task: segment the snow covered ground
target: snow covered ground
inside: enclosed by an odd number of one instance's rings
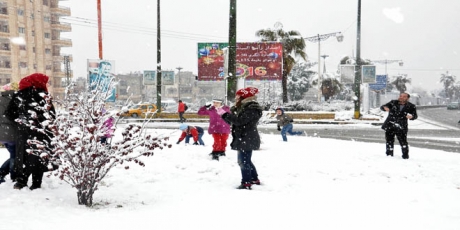
[[[145,168],[132,165],[128,171],[120,167],[111,171],[95,195],[93,208],[77,205],[76,190],[54,177],[45,178],[41,189],[31,191],[27,189],[14,190],[11,180],[0,185],[0,230],[59,229],[214,229],[346,229],[385,230],[392,229],[443,230],[460,229],[460,154],[412,147],[409,160],[403,160],[398,145],[393,158],[385,156],[385,147],[381,144],[345,141],[313,137],[288,136],[288,142],[282,142],[279,133],[262,135],[263,144],[260,151],[254,151],[253,158],[263,184],[250,190],[235,190],[241,179],[235,151],[227,150],[227,157],[223,157],[219,162],[210,160],[208,154],[211,150],[212,138],[208,134],[203,137],[207,146],[175,145],[179,133],[169,129],[148,129],[156,133],[171,133],[172,148],[156,152],[154,157],[144,158]],[[435,128],[422,121],[411,121],[410,128]],[[0,163],[8,157],[6,149],[0,149]]]

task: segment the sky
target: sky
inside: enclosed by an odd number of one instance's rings
[[[172,148],[156,151],[154,156],[143,159],[145,167],[132,165],[128,171],[121,167],[113,168],[94,195],[94,207],[90,209],[77,204],[76,190],[53,176],[44,178],[42,188],[32,191],[27,189],[15,190],[10,180],[0,185],[0,211],[3,221],[0,230],[51,229],[160,229],[164,230],[193,229],[209,230],[214,229],[286,229],[299,230],[310,229],[323,230],[328,229],[385,230],[389,229],[446,230],[457,230],[460,223],[460,156],[455,153],[411,147],[409,160],[402,160],[400,148],[395,148],[395,157],[385,156],[384,143],[366,143],[322,138],[313,131],[309,131],[306,136],[288,136],[288,142],[283,142],[279,133],[262,134],[261,150],[253,152],[253,161],[258,171],[262,185],[253,187],[252,191],[235,189],[240,182],[241,176],[235,151],[227,149],[227,156],[213,162],[208,154],[211,150],[212,139],[210,135],[204,135],[205,146],[181,145],[174,144],[180,133],[162,126],[180,124],[154,122],[156,129],[148,129],[154,134],[166,134],[171,136]],[[431,129],[435,128],[419,120],[409,121],[409,126],[415,129]],[[0,163],[8,156],[6,149],[0,148]],[[276,124],[259,125],[262,129]],[[342,128],[354,128],[356,125],[347,125]],[[368,124],[367,128],[380,128]],[[119,138],[121,132],[117,132],[115,138]],[[448,139],[458,142],[459,138]],[[328,127],[316,125],[320,129]],[[295,124],[294,129],[302,126]]]
[[[407,74],[412,80],[412,86],[432,90],[443,88],[439,81],[441,74],[448,72],[460,77],[460,23],[455,16],[460,10],[460,0],[446,0],[441,3],[435,0],[426,0],[422,3],[417,0],[387,0],[385,1],[361,1],[361,58],[373,60],[402,60],[404,64],[401,68],[396,61],[387,65],[387,73],[391,76],[399,74]],[[357,11],[358,0],[333,0],[311,1],[289,0],[248,0],[237,2],[237,42],[254,42],[258,40],[254,33],[261,29],[273,29],[276,23],[281,23],[284,30],[296,30],[304,37],[340,32],[344,35],[344,41],[340,43],[333,37],[321,42],[321,55],[329,55],[326,59],[326,71],[336,71],[341,58],[352,55],[356,51]],[[178,67],[183,67],[182,71],[191,71],[197,74],[197,42],[228,42],[229,0],[170,0],[161,2],[162,57],[161,64],[163,70],[174,70]],[[119,73],[156,69],[157,62],[156,57],[157,1],[137,0],[133,3],[121,0],[102,0],[103,48],[103,59],[114,60],[116,64],[115,71]],[[97,12],[96,0],[80,0],[78,1],[61,1],[60,4],[71,7],[72,15],[61,21],[73,23],[72,33],[63,33],[62,37],[71,38],[74,46],[61,52],[73,54],[72,68],[76,77],[86,76],[86,59],[98,59]],[[318,58],[318,44],[306,41],[306,50],[309,61],[316,62]],[[377,64],[377,74],[385,74],[385,64]],[[314,66],[312,70],[317,71],[318,66]]]

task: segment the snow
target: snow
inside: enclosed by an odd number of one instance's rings
[[[240,182],[241,177],[235,151],[227,149],[227,156],[218,161],[211,161],[208,155],[211,151],[212,139],[208,134],[202,136],[206,146],[180,145],[174,144],[172,148],[156,151],[153,157],[143,158],[145,168],[130,163],[130,170],[125,170],[124,165],[111,170],[95,194],[93,209],[78,205],[76,190],[56,177],[44,178],[42,188],[32,191],[28,189],[14,190],[10,180],[0,185],[0,202],[1,230],[44,229],[205,229],[364,229],[380,230],[397,229],[437,230],[460,229],[460,154],[412,147],[409,160],[402,160],[399,145],[395,146],[395,157],[386,157],[383,144],[336,140],[309,136],[288,136],[288,142],[281,142],[281,134],[262,134],[262,149],[253,153],[253,160],[263,185],[254,185],[251,191],[234,189]],[[171,143],[175,143],[181,133],[174,130],[161,128],[147,129],[157,135],[171,135]],[[426,128],[434,125],[423,121],[411,121],[409,128]],[[3,147],[0,151],[0,163],[9,156]],[[168,123],[179,127],[178,123]],[[354,126],[341,126],[341,129]],[[459,141],[453,137],[451,141]]]

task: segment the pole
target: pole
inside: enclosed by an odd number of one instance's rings
[[[361,0],[358,0],[358,4],[357,23],[357,36],[356,41],[357,41],[356,62],[356,66],[357,68],[355,72],[354,87],[355,92],[354,111],[354,118],[359,120],[360,116],[360,95],[361,75],[361,66],[360,49],[361,29]]]
[[[99,55],[99,59],[102,60],[103,58],[102,34],[102,30],[101,13],[101,0],[97,0],[97,7],[98,25],[98,41]]]
[[[180,100],[181,82],[181,78],[180,73],[182,68],[183,69],[182,67],[178,67],[175,69],[178,69],[178,100]]]
[[[162,79],[161,68],[161,27],[160,18],[161,20],[160,13],[160,0],[157,0],[157,49],[157,113],[161,113],[161,89],[162,85],[161,83]]]
[[[319,33],[317,36],[318,36],[318,86],[319,90],[318,95],[318,102],[321,103],[322,95],[322,79],[320,67],[321,66],[320,63],[320,45],[321,41]]]
[[[236,21],[236,0],[230,0],[229,26],[229,40],[228,45],[229,43],[228,52],[228,76],[227,95],[231,97],[230,101],[234,101],[234,98],[231,96],[235,96],[237,84],[236,73]]]

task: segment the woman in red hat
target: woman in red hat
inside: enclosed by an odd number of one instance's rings
[[[257,101],[256,95],[259,89],[252,87],[247,88],[241,89],[236,92],[235,101],[235,106],[232,106],[230,114],[220,107],[217,112],[226,122],[232,125],[232,142],[230,145],[232,149],[238,151],[238,163],[240,167],[242,176],[241,185],[236,188],[240,189],[251,189],[251,184],[260,184],[256,168],[251,159],[253,150],[256,150],[260,148],[260,137],[257,129],[257,125],[262,115],[263,110]]]

